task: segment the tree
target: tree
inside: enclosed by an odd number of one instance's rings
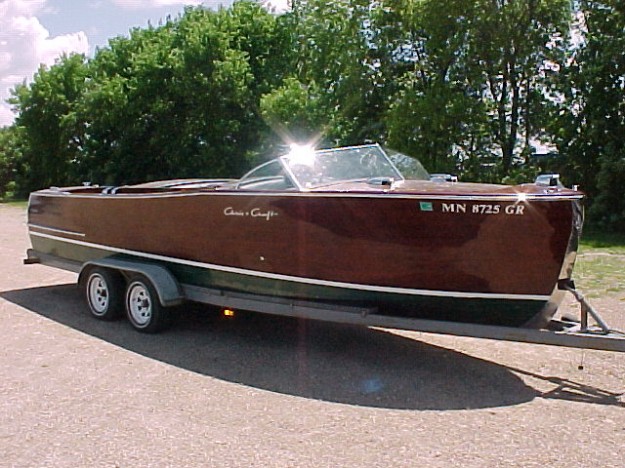
[[[372,8],[368,0],[341,0],[330,2],[319,0],[298,1],[294,14],[294,28],[297,39],[297,60],[294,76],[308,91],[311,99],[316,101],[323,117],[322,128],[325,139],[333,144],[354,144],[369,140],[379,141],[383,138],[382,117],[384,110],[384,89],[379,80],[379,72],[371,40]]]
[[[515,161],[520,161],[531,153],[532,142],[544,136],[546,123],[543,110],[551,98],[545,90],[548,77],[563,59],[562,51],[570,17],[567,0],[532,0],[526,3],[507,0],[385,0],[379,2],[374,27],[376,48],[379,52],[383,82],[389,87],[392,100],[386,123],[390,143],[429,161],[428,166],[434,170],[459,169],[483,178],[479,171],[482,161],[497,162],[500,176],[507,175]]]
[[[282,18],[273,16],[255,2],[244,1],[216,12],[202,8],[187,8],[182,16],[155,27],[131,30],[129,37],[114,38],[90,60],[78,67],[77,59],[69,58],[50,68],[40,70],[32,85],[18,87],[15,102],[20,114],[18,125],[24,126],[34,160],[28,162],[32,189],[39,185],[78,183],[83,180],[115,185],[162,178],[210,175],[221,176],[237,176],[246,170],[267,127],[260,118],[260,96],[279,85],[288,69],[290,32]],[[81,87],[74,90],[68,84],[75,83]]]
[[[262,96],[260,101],[261,113],[264,120],[281,139],[273,144],[275,145],[298,142],[314,142],[323,136],[324,115],[318,97],[320,93],[316,90],[312,90],[294,77],[288,77],[281,86]]]
[[[469,75],[475,89],[480,89],[483,101],[491,118],[491,130],[501,155],[503,174],[508,174],[516,157],[528,156],[532,152],[531,145],[532,139],[541,137],[544,132],[545,122],[539,109],[546,106],[550,97],[545,89],[546,79],[562,66],[568,33],[570,16],[569,0],[531,0],[522,2],[510,0],[477,0],[470,44],[467,53],[467,63],[472,71]]]
[[[228,175],[241,170],[243,154],[232,152],[238,141],[249,93],[248,89],[252,78],[243,52],[230,48],[228,32],[219,28],[219,17],[227,14],[225,9],[218,13],[197,9],[188,9],[183,17],[157,28],[133,30],[129,38],[118,38],[110,42],[110,47],[98,53],[90,65],[93,71],[93,80],[82,104],[79,118],[85,143],[84,166],[90,170],[92,179],[109,184],[120,184],[171,177],[200,176],[209,166],[215,175]]]
[[[23,155],[26,153],[27,149],[23,147],[24,137],[19,133],[23,130],[13,124],[13,126],[0,128],[0,200],[6,198],[11,198],[16,195],[17,185],[17,180],[19,176],[18,171],[23,160]]]
[[[131,30],[129,37],[114,38],[90,60],[68,56],[49,69],[41,69],[32,84],[17,87],[14,100],[28,153],[22,157],[30,188],[53,184],[78,183],[84,180],[113,185],[163,178],[211,175],[233,177],[245,171],[256,156],[280,144],[276,131],[298,138],[320,137],[327,146],[377,141],[418,157],[433,171],[458,171],[466,179],[497,181],[519,174],[516,165],[527,161],[535,141],[557,139],[562,148],[582,148],[586,139],[575,138],[575,129],[586,125],[587,111],[567,118],[566,108],[555,113],[558,101],[591,103],[579,90],[591,75],[566,68],[567,35],[570,19],[569,0],[383,0],[372,2],[365,0],[297,0],[292,11],[276,17],[253,1],[245,0],[223,9],[187,8],[183,15],[154,27]],[[577,157],[572,160],[581,167],[602,167],[598,158]],[[566,70],[569,87],[553,88],[559,70]],[[548,126],[547,118],[558,123]],[[580,63],[587,58],[579,52]]]
[[[420,158],[431,171],[456,171],[460,163],[459,154],[464,153],[465,158],[473,153],[474,140],[481,122],[479,109],[481,104],[476,92],[471,88],[466,65],[466,51],[468,44],[471,19],[474,15],[472,3],[458,0],[433,1],[385,0],[376,11],[374,29],[375,48],[379,52],[380,70],[391,103],[386,113],[384,122],[388,133],[388,142],[391,146]]]
[[[558,117],[553,120],[554,133],[558,135],[559,150],[568,155],[570,162],[568,169],[570,179],[580,183],[589,196],[591,203],[590,216],[593,221],[605,227],[625,232],[625,125],[625,36],[625,9],[622,3],[615,0],[581,1],[579,7],[579,15],[583,37],[581,45],[573,52],[560,84],[563,100]]]
[[[63,55],[51,68],[41,67],[35,76],[32,84],[28,86],[24,84],[17,86],[10,101],[19,113],[15,125],[24,130],[19,132],[26,141],[29,151],[23,154],[24,175],[22,189],[28,191],[52,185],[68,184],[76,181],[75,163],[81,149],[81,144],[72,130],[71,116],[84,91],[87,74],[84,55]]]

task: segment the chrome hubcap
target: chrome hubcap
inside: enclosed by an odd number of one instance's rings
[[[104,313],[107,309],[109,302],[109,292],[107,283],[102,276],[98,274],[95,274],[90,277],[89,282],[88,289],[90,304],[94,312],[98,314]]]
[[[152,313],[152,308],[151,299],[149,293],[143,284],[137,283],[131,285],[129,289],[127,303],[129,312],[134,322],[140,326],[147,325],[150,321]]]

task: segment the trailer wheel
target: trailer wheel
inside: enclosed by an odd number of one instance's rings
[[[115,271],[99,267],[95,267],[87,272],[87,278],[85,282],[85,295],[91,314],[96,318],[102,320],[111,321],[120,318],[123,308],[123,280],[120,274]]]
[[[125,305],[128,318],[131,324],[136,330],[146,333],[156,333],[167,327],[170,323],[170,315],[169,310],[161,305],[155,287],[148,279],[141,275],[133,278],[129,283],[126,290]]]

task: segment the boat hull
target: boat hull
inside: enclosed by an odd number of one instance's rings
[[[579,221],[578,200],[562,197],[519,202],[511,197],[444,197],[384,194],[322,193],[264,194],[226,191],[183,194],[133,194],[103,195],[45,191],[32,194],[29,207],[29,227],[34,250],[81,263],[110,256],[120,256],[164,263],[183,284],[306,300],[373,307],[380,313],[452,321],[520,326],[529,324],[539,326],[553,316],[560,299],[556,284],[570,275]]]

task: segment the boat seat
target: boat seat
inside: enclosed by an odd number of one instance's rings
[[[253,180],[242,184],[239,184],[237,188],[249,190],[270,190],[283,191],[296,189],[295,188],[292,183],[283,175],[274,176],[265,178],[261,178],[257,180]]]
[[[112,195],[117,194],[122,187],[118,186],[107,186],[100,192],[103,194],[110,194]]]

